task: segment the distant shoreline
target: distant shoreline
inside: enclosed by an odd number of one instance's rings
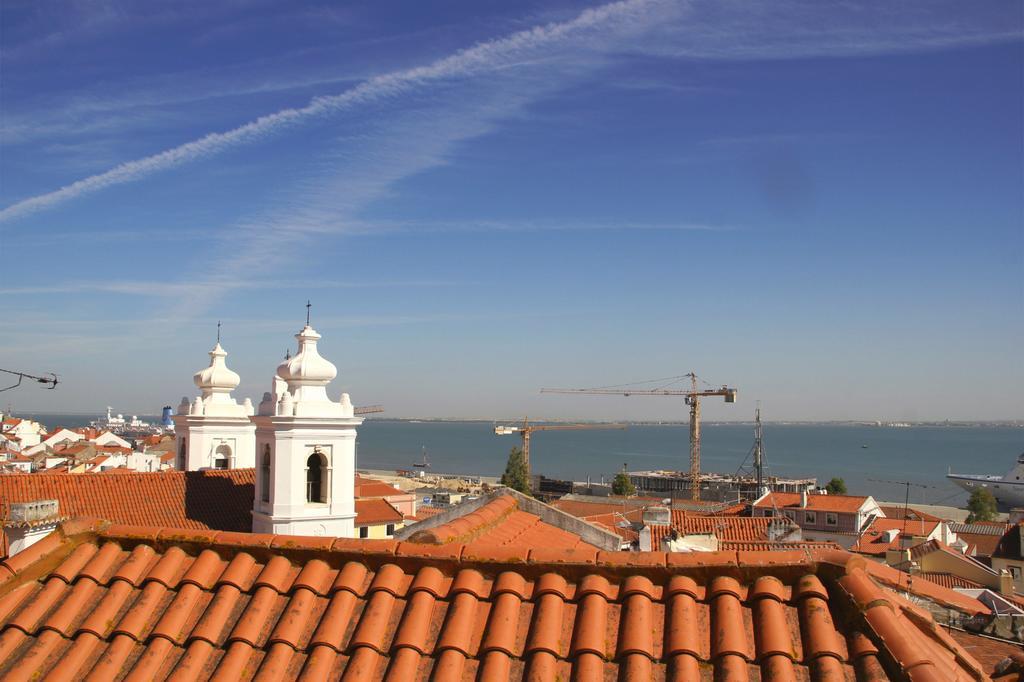
[[[787,426],[854,426],[875,428],[1024,428],[1024,420],[973,420],[926,421],[882,420],[763,420],[764,425]],[[366,421],[417,423],[506,423],[513,424],[521,421],[516,419],[449,417],[368,417]],[[634,426],[667,426],[671,427],[688,425],[688,420],[625,420],[621,421],[576,419],[530,419],[531,423],[575,423],[598,424],[622,423]],[[13,411],[13,416],[41,417],[101,417],[101,412]],[[753,420],[702,420],[702,427],[724,426],[753,426]],[[136,414],[142,419],[159,420],[160,414],[147,415],[142,413],[120,412],[124,414]]]

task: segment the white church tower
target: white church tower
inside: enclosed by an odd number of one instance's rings
[[[337,376],[337,368],[318,353],[317,343],[321,336],[309,326],[307,317],[307,324],[296,336],[299,345],[297,354],[284,360],[277,368],[271,392],[266,393],[253,420],[256,425],[256,482],[252,532],[314,536],[354,537],[354,491],[356,429],[364,420],[355,416],[349,395],[344,392],[336,403],[327,396],[327,384]]]
[[[191,402],[183,397],[174,420],[177,453],[176,469],[193,471],[205,468],[250,468],[255,466],[255,426],[250,419],[255,410],[247,397],[241,405],[231,396],[231,391],[237,387],[240,381],[239,375],[227,367],[225,361],[227,354],[221,346],[218,328],[218,341],[210,353],[210,366],[194,374],[194,381],[202,393]]]

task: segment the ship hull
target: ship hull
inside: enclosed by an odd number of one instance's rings
[[[1013,508],[1024,507],[1024,480],[1009,480],[1005,477],[977,475],[948,474],[947,478],[969,493],[979,488],[987,488],[993,495],[1001,511],[1008,511]]]

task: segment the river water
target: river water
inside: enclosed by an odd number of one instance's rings
[[[912,502],[959,505],[967,496],[944,478],[949,469],[959,473],[1004,474],[1024,449],[1024,428],[1000,427],[914,427],[900,428],[844,425],[764,424],[765,453],[770,474],[795,477],[816,476],[822,485],[835,475],[844,479],[850,492],[874,495],[877,499],[903,500],[905,487],[883,481],[911,481],[924,487],[911,487]],[[509,449],[520,442],[518,435],[495,436],[492,422],[445,422],[368,419],[359,432],[358,467],[369,469],[410,469],[426,447],[433,472],[501,475]],[[535,433],[530,445],[533,470],[553,478],[584,480],[589,476],[596,481],[614,474],[625,463],[630,470],[687,469],[689,460],[688,425],[636,425],[624,430],[551,431]],[[750,424],[704,424],[702,431],[702,467],[707,472],[735,473],[751,450],[754,432]],[[37,415],[46,426],[79,426],[87,424],[90,417],[78,415]]]

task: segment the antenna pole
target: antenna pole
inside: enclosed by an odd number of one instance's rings
[[[760,415],[760,406],[758,405],[755,414],[755,441],[754,462],[756,470],[757,484],[756,496],[760,496],[763,488],[763,462],[762,429]]]

